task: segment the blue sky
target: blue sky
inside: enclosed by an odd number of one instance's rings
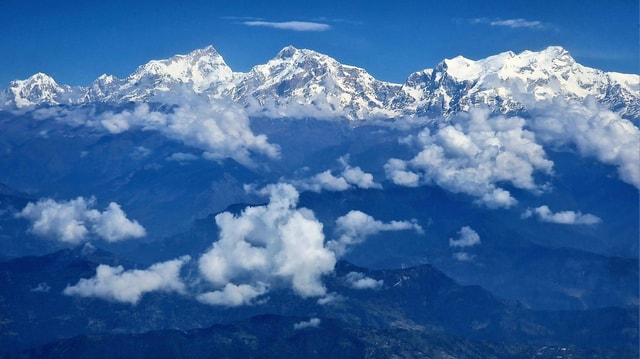
[[[504,51],[540,50],[549,45],[563,45],[581,64],[609,71],[638,73],[638,0],[586,1],[561,0],[519,1],[512,0],[384,1],[354,1],[336,0],[314,1],[178,1],[172,0],[104,1],[2,0],[0,15],[0,88],[6,88],[10,80],[25,78],[37,72],[46,72],[60,83],[85,86],[103,73],[124,77],[149,60],[165,58],[212,44],[235,71],[245,71],[274,57],[280,49],[288,45],[316,50],[333,57],[343,63],[362,67],[381,80],[403,82],[410,73],[434,66],[443,59],[461,55],[475,60]]]

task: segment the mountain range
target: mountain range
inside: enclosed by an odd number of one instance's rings
[[[165,60],[153,60],[137,68],[135,72],[123,79],[103,74],[88,87],[61,85],[45,73],[38,73],[27,79],[12,81],[2,93],[0,103],[4,109],[26,109],[40,106],[81,105],[100,103],[164,102],[173,95],[195,94],[205,96],[210,100],[229,100],[242,105],[251,115],[271,117],[302,117],[345,118],[352,120],[422,116],[434,117],[469,110],[472,106],[483,105],[500,114],[526,114],[528,101],[548,101],[558,98],[580,100],[591,97],[626,119],[637,119],[640,115],[640,83],[638,75],[607,72],[579,65],[563,47],[549,47],[539,52],[527,51],[520,53],[506,52],[475,61],[460,56],[442,61],[434,67],[410,74],[404,84],[398,84],[378,80],[361,68],[343,64],[332,58],[314,51],[289,46],[281,50],[276,57],[265,64],[255,66],[248,73],[234,72],[214,48],[210,46],[184,55],[177,55]]]
[[[380,81],[365,71],[311,50],[285,47],[273,59],[244,73],[234,72],[212,46],[164,60],[151,60],[123,79],[104,74],[88,86],[61,85],[44,73],[10,83],[0,97],[0,356],[21,357],[225,356],[262,357],[268,345],[278,350],[272,357],[540,357],[638,357],[639,284],[640,88],[639,75],[607,72],[579,65],[565,49],[552,46],[541,51],[507,52],[476,61],[459,56],[410,75],[403,84]]]

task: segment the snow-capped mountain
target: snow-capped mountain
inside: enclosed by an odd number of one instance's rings
[[[4,92],[4,101],[6,106],[18,108],[39,106],[42,105],[49,105],[72,104],[78,103],[83,90],[82,88],[73,88],[67,85],[59,86],[53,78],[43,73],[37,73],[27,79],[23,80],[15,80],[10,83],[8,88]]]
[[[233,92],[233,98],[259,112],[263,111],[268,115],[287,116],[316,112],[318,117],[337,117],[342,116],[352,120],[373,117],[394,117],[395,113],[389,110],[386,105],[389,99],[400,89],[400,85],[384,82],[377,80],[363,69],[342,64],[330,57],[313,51],[289,46],[280,51],[277,56],[266,64],[256,66],[248,73],[241,78]]]
[[[170,93],[184,96],[190,93],[207,95],[210,99],[227,99],[245,106],[250,114],[269,117],[324,117],[357,120],[372,118],[392,118],[404,116],[438,116],[468,110],[475,105],[487,106],[500,113],[519,113],[527,111],[527,102],[550,100],[557,97],[578,100],[591,96],[605,106],[627,118],[640,119],[640,80],[638,75],[605,72],[580,65],[562,47],[550,47],[540,52],[526,51],[518,54],[507,52],[476,61],[460,56],[442,61],[436,67],[412,73],[404,84],[394,84],[377,80],[363,69],[343,64],[328,56],[309,50],[289,46],[280,51],[274,59],[245,73],[234,72],[214,48],[210,46],[184,55],[177,55],[165,60],[154,60],[141,66],[124,80],[102,74],[89,88],[60,86],[49,76],[39,73],[26,80],[13,81],[3,93],[5,108],[29,108],[44,105],[68,105],[105,102],[117,103],[154,101],[154,96]]]
[[[196,50],[186,55],[177,55],[165,60],[153,60],[137,68],[135,72],[122,80],[112,76],[103,75],[97,79],[87,91],[87,97],[89,101],[134,102],[150,100],[153,96],[166,92],[175,91],[181,88],[193,91],[198,94],[206,91],[215,94],[230,84],[234,73],[221,56],[211,45],[203,49]]]
[[[519,54],[507,52],[476,61],[470,60],[461,56],[443,61],[433,69],[428,69],[412,74],[391,103],[391,108],[404,114],[419,114],[436,115],[468,110],[472,106],[480,104],[486,105],[502,113],[511,113],[525,110],[527,106],[523,102],[528,95],[533,101],[550,100],[557,96],[568,99],[584,100],[587,96],[592,96],[602,103],[625,116],[633,118],[640,116],[640,81],[638,75],[608,73],[583,66],[577,63],[566,50],[560,47],[551,47],[539,52],[525,51]]]

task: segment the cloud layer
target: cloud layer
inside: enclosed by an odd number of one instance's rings
[[[524,119],[517,117],[491,116],[486,109],[473,109],[467,114],[462,114],[432,130],[426,128],[417,135],[406,138],[403,142],[417,146],[421,151],[410,160],[391,159],[384,165],[388,179],[399,185],[411,187],[428,184],[434,184],[455,193],[465,193],[478,198],[477,202],[481,203],[490,208],[510,207],[517,202],[507,190],[498,186],[499,183],[507,182],[518,188],[533,191],[540,191],[540,186],[535,183],[533,175],[538,171],[551,174],[553,163],[547,159],[543,147],[536,143],[534,133],[524,128],[526,124]]]
[[[556,98],[550,101],[543,101],[530,105],[532,118],[529,124],[541,141],[553,146],[574,145],[583,156],[594,157],[601,162],[616,166],[620,177],[624,181],[640,189],[640,129],[630,121],[622,118],[617,114],[601,106],[595,98],[589,97],[583,101],[567,101],[560,98]],[[523,101],[534,103],[534,99],[523,96]]]
[[[250,158],[251,152],[263,155],[270,158],[278,158],[280,154],[278,146],[269,143],[266,135],[255,135],[250,128],[249,120],[244,111],[232,103],[209,101],[192,96],[188,101],[178,96],[162,100],[172,103],[176,102],[179,106],[169,113],[151,111],[147,103],[139,103],[133,111],[123,111],[118,113],[106,112],[98,116],[98,123],[110,132],[116,134],[135,128],[140,128],[159,131],[168,137],[204,151],[204,157],[211,160],[221,160],[227,158],[231,158],[249,167],[254,167],[255,163]]]
[[[103,212],[93,209],[96,201],[93,197],[87,199],[80,197],[69,201],[57,202],[51,199],[42,199],[35,203],[28,203],[18,216],[31,221],[30,231],[36,235],[53,239],[64,243],[77,244],[85,240],[90,236],[96,236],[109,242],[115,242],[132,238],[138,238],[147,235],[145,230],[136,220],[129,220],[124,212],[117,203],[111,202]]]
[[[573,225],[578,224],[593,225],[601,222],[600,218],[592,214],[582,214],[581,212],[569,211],[562,211],[553,213],[548,206],[544,205],[533,209],[528,209],[523,213],[522,218],[528,218],[536,215],[540,221],[553,223]]]
[[[66,287],[63,292],[65,295],[85,297],[95,297],[107,300],[132,304],[136,305],[145,293],[157,291],[185,293],[185,286],[180,277],[180,268],[191,259],[188,255],[169,261],[155,264],[145,270],[133,270],[125,271],[122,266],[113,267],[106,265],[99,265],[96,270],[96,276],[87,279],[83,278],[75,285]]]

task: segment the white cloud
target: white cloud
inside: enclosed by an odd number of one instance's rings
[[[113,267],[106,265],[99,265],[96,270],[96,276],[87,279],[83,278],[75,285],[66,287],[63,292],[65,295],[85,297],[95,297],[107,300],[133,304],[137,304],[145,293],[157,291],[185,293],[185,286],[179,277],[181,267],[190,260],[190,256],[184,256],[177,259],[155,264],[145,270],[133,270],[125,271],[122,266]]]
[[[274,22],[266,21],[246,21],[242,24],[249,26],[253,26],[268,27],[285,30],[302,31],[326,31],[331,29],[330,25],[322,23],[301,21]]]
[[[583,214],[580,212],[568,211],[564,211],[553,213],[548,206],[545,205],[532,209],[528,209],[523,213],[522,218],[528,218],[536,214],[541,221],[560,224],[567,224],[571,225],[578,224],[582,224],[591,225],[600,223],[602,219],[592,214]]]
[[[551,101],[537,101],[522,94],[522,101],[526,102],[531,109],[532,118],[529,124],[543,142],[556,146],[570,144],[575,145],[582,155],[594,157],[604,163],[616,166],[620,177],[624,181],[640,189],[640,129],[632,123],[600,105],[595,98],[589,97],[582,101],[567,101],[561,98],[555,98]]]
[[[324,296],[318,299],[317,302],[320,305],[325,305],[330,304],[336,302],[343,301],[345,298],[336,293],[329,293]]]
[[[251,282],[286,282],[297,294],[304,297],[321,296],[326,295],[326,290],[321,280],[322,276],[333,271],[336,261],[335,253],[324,247],[324,236],[321,223],[316,219],[312,211],[304,208],[297,209],[298,193],[293,186],[286,184],[269,185],[261,192],[271,196],[267,206],[250,207],[244,210],[238,217],[227,212],[217,215],[215,219],[220,229],[219,240],[199,259],[199,268],[205,278],[215,285],[223,286],[230,282],[249,278]]]
[[[336,296],[328,294],[321,277],[334,271],[337,257],[345,253],[350,245],[362,242],[366,236],[384,231],[412,229],[422,231],[421,227],[414,222],[394,221],[383,223],[359,211],[353,211],[337,220],[339,239],[326,243],[322,225],[311,210],[297,207],[299,194],[293,185],[281,183],[267,186],[256,193],[269,196],[269,204],[262,206],[248,207],[237,216],[225,211],[214,218],[220,230],[218,240],[199,258],[199,269],[205,279],[217,289],[197,297],[200,301],[211,304],[232,306],[252,304],[255,298],[267,293],[270,288],[286,286],[302,297],[320,297],[319,303],[330,303]],[[378,283],[364,278],[353,278],[357,286],[366,287]]]
[[[295,330],[299,330],[307,328],[316,328],[320,326],[321,322],[322,321],[318,318],[312,318],[307,321],[302,321],[294,324],[293,329]]]
[[[197,300],[203,303],[211,305],[234,307],[254,304],[254,299],[264,294],[268,291],[268,287],[265,283],[259,282],[254,285],[243,284],[237,285],[232,283],[228,283],[220,290],[204,293],[197,296]]]
[[[185,153],[179,152],[175,153],[174,153],[165,159],[168,161],[174,161],[182,163],[184,162],[193,161],[197,160],[199,158],[197,156],[190,153]]]
[[[249,119],[244,109],[232,102],[223,100],[209,99],[192,94],[187,95],[168,93],[161,93],[153,99],[171,105],[176,105],[171,112],[160,112],[151,110],[147,103],[138,103],[133,110],[125,110],[116,113],[109,111],[95,115],[89,111],[78,110],[74,112],[60,114],[69,121],[73,118],[85,116],[84,124],[88,126],[101,126],[114,135],[135,129],[141,129],[159,131],[169,138],[181,141],[187,145],[204,151],[204,157],[211,160],[221,160],[227,158],[231,158],[248,167],[254,167],[255,163],[251,159],[251,153],[263,155],[269,158],[276,158],[280,156],[279,146],[269,143],[265,135],[257,135],[252,132]]]
[[[152,151],[149,149],[143,146],[138,146],[133,149],[133,150],[130,155],[131,159],[139,160],[149,156],[150,155]]]
[[[42,237],[48,237],[66,243],[77,244],[87,239],[88,235],[95,235],[109,242],[114,242],[134,238],[139,238],[146,235],[146,231],[137,221],[128,219],[125,214],[117,203],[111,202],[104,213],[92,208],[95,204],[95,198],[86,199],[81,196],[73,200],[58,202],[51,199],[42,199],[35,203],[29,202],[17,216],[31,220],[30,232]]]
[[[41,282],[35,287],[31,289],[31,292],[39,292],[46,293],[50,291],[51,287],[45,282]]]
[[[356,272],[349,272],[345,277],[346,282],[351,288],[356,289],[379,289],[384,284],[383,280],[376,280],[372,278],[366,276],[362,273]]]
[[[449,238],[449,246],[454,247],[462,248],[475,246],[481,243],[479,235],[473,229],[468,226],[463,226],[458,233],[459,235],[458,239]]]
[[[372,174],[364,172],[360,167],[353,167],[349,165],[349,155],[345,155],[338,159],[342,169],[340,176],[334,176],[330,169],[303,180],[294,180],[290,182],[301,190],[307,190],[315,192],[328,191],[338,192],[347,190],[355,187],[365,189],[382,189],[382,186],[374,181]]]
[[[105,211],[95,218],[92,229],[98,236],[110,242],[114,242],[124,240],[130,238],[138,238],[146,235],[146,231],[138,222],[127,219],[126,215],[118,204],[114,202],[111,202]]]
[[[419,233],[423,233],[422,227],[414,221],[392,221],[387,223],[377,220],[363,212],[357,210],[353,210],[343,216],[339,217],[336,221],[336,227],[335,231],[338,238],[327,243],[327,246],[335,252],[340,258],[350,249],[348,248],[363,242],[369,236],[385,231],[396,231],[413,229]]]
[[[457,252],[453,254],[453,256],[456,260],[465,262],[472,261],[475,257],[475,255],[470,254],[466,252]]]
[[[399,185],[411,187],[428,184],[435,184],[454,193],[465,193],[478,198],[478,202],[490,208],[510,207],[517,202],[507,190],[496,185],[505,181],[516,187],[534,192],[540,191],[540,186],[535,183],[533,173],[539,171],[551,174],[553,163],[547,159],[543,147],[537,143],[534,133],[525,129],[525,120],[518,117],[491,116],[488,110],[475,108],[468,113],[463,113],[433,129],[426,128],[417,135],[401,140],[406,143],[415,143],[421,151],[408,161],[392,158],[384,166],[387,178]]]
[[[469,20],[471,24],[484,24],[496,27],[520,28],[535,29],[543,29],[549,27],[540,21],[534,20],[527,20],[522,18],[508,19],[493,19],[493,20],[485,18],[477,18]]]

